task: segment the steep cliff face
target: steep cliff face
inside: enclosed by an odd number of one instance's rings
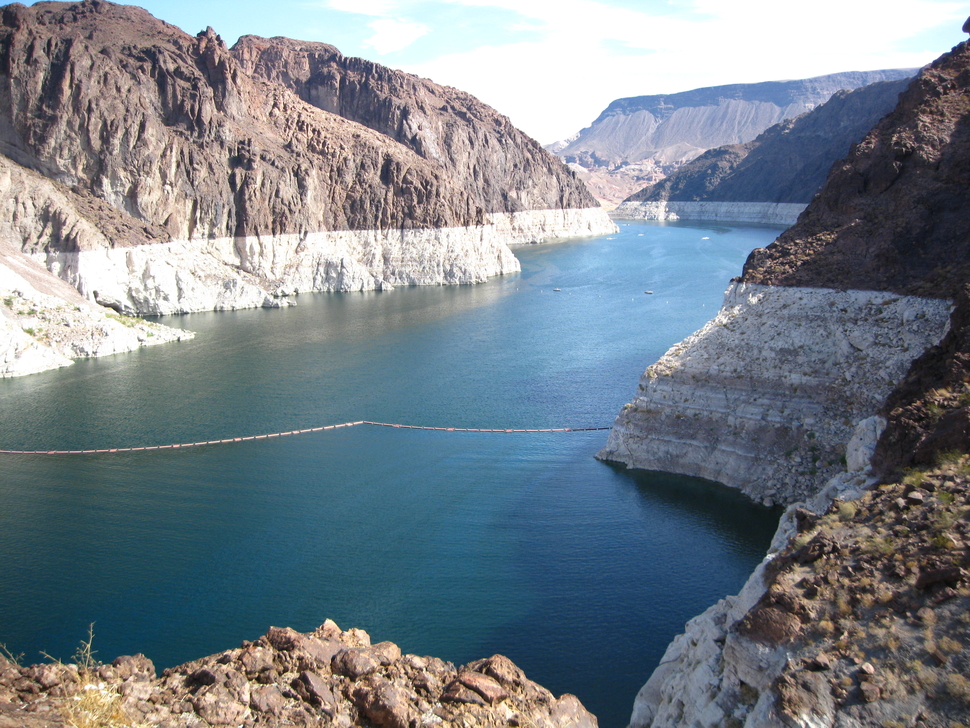
[[[834,168],[818,197],[797,224],[766,249],[754,251],[744,267],[744,281],[773,285],[854,288],[953,298],[970,273],[970,239],[966,231],[966,211],[970,202],[970,93],[970,46],[964,42],[923,70],[900,99],[898,106],[867,135],[846,159]]]
[[[823,104],[801,116],[774,125],[750,142],[713,149],[681,167],[659,183],[648,186],[626,199],[614,215],[668,219],[673,215],[685,218],[693,208],[689,205],[672,206],[668,203],[774,203],[803,209],[822,186],[833,163],[846,155],[852,144],[861,140],[881,118],[893,110],[911,79],[875,83],[853,91],[839,91]],[[692,205],[696,215],[704,212],[704,205]],[[726,209],[731,206],[708,204],[712,210]]]
[[[720,313],[702,329],[672,348],[643,374],[635,397],[618,416],[607,443],[597,457],[637,468],[684,473],[722,482],[768,504],[790,503],[810,497],[826,479],[845,469],[846,447],[857,423],[875,414],[916,355],[939,341],[946,331],[950,303],[945,300],[892,296],[877,292],[778,287],[734,282],[728,290]]]
[[[522,210],[594,207],[596,203],[583,186],[574,184],[574,175],[497,112],[466,93],[361,59],[344,57],[333,46],[280,38],[267,39],[244,35],[230,51],[246,73],[288,88],[312,105],[375,130],[449,172],[456,185],[467,192],[485,212],[513,212]]]
[[[379,229],[389,227],[443,227],[483,223],[485,214],[458,188],[436,174],[423,159],[376,133],[316,110],[279,87],[242,74],[220,38],[210,29],[194,38],[136,8],[93,1],[74,5],[54,3],[4,8],[0,42],[0,63],[11,146],[23,150],[29,166],[68,186],[83,188],[134,218],[159,225],[174,239],[247,236],[338,229]]]
[[[286,304],[285,295],[299,291],[386,289],[395,285],[470,283],[519,269],[509,245],[562,237],[603,234],[616,229],[581,184],[563,165],[510,125],[507,120],[465,94],[355,59],[346,59],[327,45],[246,38],[233,55],[211,28],[193,37],[135,7],[88,0],[76,4],[51,2],[5,6],[0,13],[0,148],[6,169],[19,180],[17,196],[9,200],[4,240],[70,283],[88,299],[132,315]]]
[[[800,115],[823,103],[841,89],[855,89],[873,83],[910,77],[916,69],[891,70],[834,74],[802,80],[732,85],[691,90],[682,93],[624,98],[612,102],[591,125],[567,143],[550,147],[566,161],[587,170],[604,193],[608,192],[605,182],[614,182],[616,193],[627,190],[613,201],[618,202],[645,185],[655,183],[708,149],[746,143],[777,123]]]
[[[968,716],[966,669],[967,543],[968,422],[967,415],[967,237],[959,223],[970,181],[966,137],[970,108],[970,45],[964,42],[922,72],[890,114],[833,171],[796,226],[767,249],[753,252],[717,319],[648,369],[636,399],[621,413],[604,455],[645,467],[690,471],[698,462],[729,463],[723,479],[763,499],[768,493],[789,505],[768,556],[737,597],[729,597],[690,622],[637,698],[632,726],[767,726],[950,725]],[[784,450],[808,417],[820,425],[806,450]],[[843,450],[847,472],[830,465],[825,453]],[[755,312],[774,300],[778,308],[766,319]],[[774,471],[759,469],[759,456],[774,462]],[[668,431],[680,436],[676,448],[664,440]],[[803,473],[808,452],[814,467]],[[785,488],[795,474],[797,488]]]
[[[0,156],[0,317],[0,377],[20,376],[69,365],[77,358],[110,354],[132,350],[141,346],[191,338],[192,333],[122,316],[91,302],[66,282],[51,275],[47,269],[22,251],[14,241],[33,243],[52,240],[63,246],[84,246],[105,245],[111,237],[125,231],[135,240],[148,238],[152,232],[130,226],[124,216],[90,195],[80,194]]]

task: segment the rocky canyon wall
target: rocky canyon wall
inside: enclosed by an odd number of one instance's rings
[[[493,110],[464,93],[358,59],[343,58],[333,47],[280,39],[244,39],[232,53],[211,28],[193,37],[135,7],[90,0],[78,3],[15,4],[0,8],[0,184],[5,192],[0,233],[11,256],[25,255],[76,288],[88,301],[129,314],[152,314],[286,304],[286,294],[305,291],[359,291],[410,285],[470,283],[519,269],[509,245],[614,232],[614,225],[572,172]]]
[[[660,182],[646,186],[623,201],[613,213],[617,217],[663,220],[676,219],[767,223],[792,225],[824,183],[833,164],[848,153],[852,144],[859,142],[880,119],[892,111],[911,79],[878,82],[852,91],[839,91],[824,103],[798,117],[776,124],[746,143],[729,145],[710,150],[679,168]]]
[[[782,225],[791,226],[808,205],[799,203],[698,201],[624,201],[611,213],[613,217],[621,219],[637,219],[657,221],[694,220],[702,221]]]
[[[643,373],[635,398],[620,413],[599,458],[624,463],[630,467],[688,474],[722,482],[768,504],[786,504],[813,496],[821,482],[844,469],[846,446],[858,422],[874,415],[895,385],[901,381],[913,359],[942,338],[947,329],[950,305],[948,300],[888,295],[884,292],[772,286],[735,282],[729,287],[720,313],[702,329],[676,345]]]
[[[890,113],[832,170],[823,188],[794,225],[769,247],[753,251],[715,320],[670,351],[644,374],[635,399],[621,411],[602,457],[640,467],[702,475],[737,486],[759,500],[788,504],[769,554],[738,596],[726,598],[686,625],[636,699],[632,727],[768,726],[946,725],[970,715],[970,703],[959,675],[970,658],[962,616],[970,605],[968,574],[970,435],[966,365],[970,244],[964,222],[970,199],[970,45],[964,42],[923,70]]]

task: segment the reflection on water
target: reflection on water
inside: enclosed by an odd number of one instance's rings
[[[144,651],[160,668],[227,648],[277,625],[310,630],[329,617],[416,652],[459,662],[504,652],[551,691],[576,693],[607,728],[626,724],[635,693],[685,621],[740,585],[764,552],[777,516],[714,484],[671,476],[620,471],[592,459],[605,440],[603,432],[523,435],[428,432],[362,427],[296,437],[187,450],[74,457],[0,457],[0,642],[34,660],[39,650],[68,658],[93,620],[100,658]],[[197,314],[161,319],[199,332],[192,341],[79,363],[65,370],[0,382],[0,447],[65,449],[174,443],[280,431],[363,419],[456,427],[550,427],[608,425],[631,394],[644,367],[715,313],[725,286],[751,248],[768,244],[776,231],[631,224],[612,238],[517,249],[524,271],[478,286],[299,296],[297,308]]]

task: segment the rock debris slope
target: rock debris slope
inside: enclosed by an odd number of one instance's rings
[[[24,182],[7,202],[5,240],[72,285],[87,299],[126,314],[154,314],[286,304],[285,295],[301,291],[354,291],[420,284],[471,283],[519,269],[508,245],[607,232],[616,229],[573,174],[495,112],[463,93],[356,59],[346,59],[327,45],[247,38],[232,53],[211,28],[193,37],[135,7],[90,0],[76,4],[47,2],[0,9],[0,153],[11,174]],[[323,72],[309,61],[326,54],[339,97],[324,98],[317,84]],[[300,82],[305,66],[314,74]]]
[[[597,722],[573,695],[556,696],[530,680],[508,658],[498,655],[457,668],[436,658],[405,655],[390,641],[372,645],[366,632],[356,629],[343,632],[330,620],[308,635],[290,629],[270,628],[266,635],[233,649],[156,673],[152,662],[142,655],[118,657],[109,665],[47,664],[19,667],[0,656],[0,728],[57,728],[81,725],[109,725],[90,721],[98,714],[111,717],[111,725],[146,725],[182,728],[205,726],[258,726],[269,728],[325,726],[406,728],[453,725],[486,728],[533,725],[537,728],[596,728]]]
[[[774,125],[750,142],[712,149],[679,168],[661,182],[646,187],[625,200],[613,214],[617,217],[649,219],[701,219],[792,224],[822,186],[833,163],[845,156],[853,143],[860,141],[878,121],[895,107],[900,94],[911,81],[907,79],[875,83],[853,91],[839,91],[823,104],[800,116]]]
[[[640,467],[707,474],[765,501],[788,505],[769,555],[737,596],[728,597],[688,623],[636,699],[631,726],[843,727],[904,725],[933,727],[966,725],[970,710],[968,607],[970,442],[970,379],[967,375],[968,268],[970,239],[965,225],[970,202],[970,44],[962,43],[922,71],[889,114],[835,168],[798,223],[766,249],[753,251],[716,320],[648,368],[633,402],[621,412],[602,456]]]

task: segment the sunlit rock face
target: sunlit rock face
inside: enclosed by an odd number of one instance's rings
[[[617,229],[571,171],[493,110],[467,94],[360,60],[345,58],[328,45],[247,38],[232,52],[211,28],[193,37],[137,8],[92,1],[5,6],[0,12],[0,187],[3,193],[0,239],[7,254],[0,265],[27,266],[25,255],[71,285],[88,301],[130,315],[287,305],[286,295],[298,292],[381,290],[395,286],[474,283],[520,269],[510,245],[608,233]],[[12,369],[32,370],[41,365],[20,331],[6,350]],[[22,367],[13,361],[26,357],[35,363]]]

